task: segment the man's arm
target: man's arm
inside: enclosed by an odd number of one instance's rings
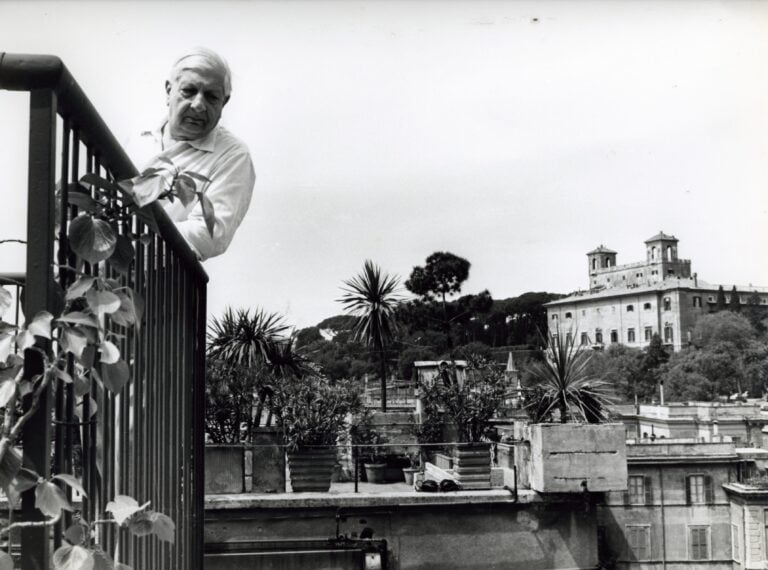
[[[213,237],[209,232],[203,216],[202,207],[198,201],[185,221],[175,222],[178,229],[200,260],[204,260],[222,254],[228,247],[238,227],[242,221],[249,207],[255,182],[255,174],[252,162],[247,151],[238,151],[226,157],[211,175],[211,180],[205,194],[212,204],[215,218]]]

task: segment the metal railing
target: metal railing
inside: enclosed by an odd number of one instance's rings
[[[151,206],[160,233],[153,233],[143,222],[123,222],[120,232],[134,236],[150,234],[149,240],[133,239],[136,257],[127,273],[118,274],[107,268],[106,276],[138,291],[146,301],[141,331],[111,325],[119,336],[118,348],[131,369],[130,379],[119,394],[103,391],[91,380],[92,399],[79,400],[71,386],[49,391],[23,433],[24,461],[44,477],[56,472],[81,474],[87,495],[82,502],[82,516],[90,521],[103,517],[105,504],[119,494],[132,496],[140,503],[151,501],[151,508],[172,517],[177,527],[173,546],[153,538],[134,539],[111,525],[99,525],[99,544],[121,562],[142,569],[200,569],[203,563],[203,441],[206,299],[207,275],[171,221],[157,204]],[[0,89],[30,93],[27,246],[23,313],[28,317],[44,309],[56,315],[57,292],[73,281],[72,273],[60,267],[74,264],[67,240],[67,228],[78,209],[68,201],[68,184],[91,172],[117,181],[135,176],[138,172],[63,63],[58,57],[0,53]],[[47,528],[24,528],[21,539],[22,569],[48,568],[52,548],[60,545],[61,530],[73,521],[70,515],[63,517],[50,541]],[[34,489],[22,494],[22,518],[40,521],[41,514],[34,507]],[[42,366],[28,352],[24,374],[33,374],[35,366]],[[86,265],[86,270],[97,275],[99,267]],[[62,181],[60,194],[55,193],[56,180]],[[81,421],[75,411],[78,403],[82,406]],[[3,141],[9,147],[24,141]],[[94,403],[99,413],[90,418]],[[53,464],[49,451],[53,447]]]

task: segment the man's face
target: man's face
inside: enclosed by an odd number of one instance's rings
[[[171,137],[176,140],[192,140],[200,138],[211,132],[218,122],[221,116],[222,110],[228,98],[225,98],[223,75],[207,67],[200,67],[195,69],[184,69],[177,74],[175,80],[166,82],[166,88],[169,111],[168,120]]]

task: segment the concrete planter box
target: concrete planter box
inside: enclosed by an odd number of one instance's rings
[[[295,451],[288,453],[288,462],[290,473],[292,492],[327,492],[330,488],[331,480],[336,462],[336,452],[334,448],[300,448]]]
[[[467,446],[457,446],[454,451],[454,459],[453,470],[457,480],[463,489],[491,489],[491,464],[490,443],[477,443]]]
[[[208,444],[205,448],[205,494],[265,493],[279,493],[285,491],[285,458],[278,433],[274,429],[262,428],[255,431],[253,444]]]
[[[620,491],[627,489],[627,471],[625,429],[623,424],[534,424],[530,426],[530,487],[538,492],[555,493],[576,493],[585,491],[582,483],[586,482],[586,490],[593,492]]]

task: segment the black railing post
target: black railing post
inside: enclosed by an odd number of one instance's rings
[[[54,299],[53,280],[54,206],[56,115],[56,96],[52,89],[38,89],[30,91],[28,202],[26,281],[24,308],[25,317],[29,321],[40,310],[53,311]],[[41,396],[38,409],[32,416],[23,430],[24,466],[33,469],[42,477],[48,477],[50,473],[52,399],[49,388]],[[45,527],[29,527],[21,530],[22,570],[44,570],[50,566],[50,553],[49,529]],[[22,518],[27,521],[41,521],[45,518],[35,507],[35,494],[33,488],[22,495]],[[42,354],[33,350],[26,350],[24,377],[30,378],[42,372],[44,365]]]

